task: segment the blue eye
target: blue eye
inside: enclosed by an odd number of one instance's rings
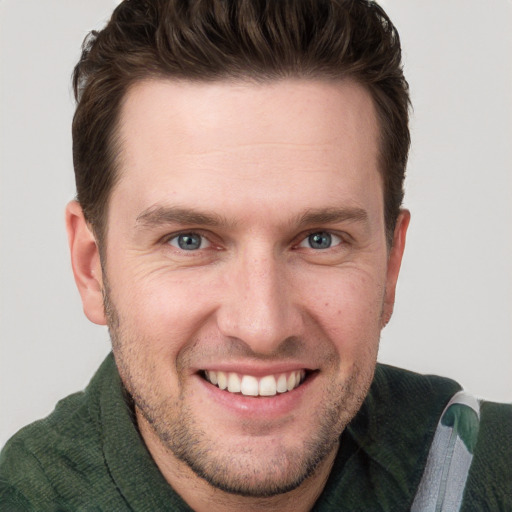
[[[196,233],[183,233],[173,237],[169,240],[169,244],[173,246],[182,250],[189,251],[194,251],[199,249],[203,249],[210,246],[210,244],[207,239],[200,235]]]
[[[312,233],[301,242],[299,246],[313,249],[318,250],[323,250],[331,248],[334,245],[339,245],[342,241],[340,237],[327,232],[316,232]]]

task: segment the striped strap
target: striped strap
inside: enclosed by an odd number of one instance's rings
[[[479,400],[461,390],[454,395],[445,408],[443,412],[434,436],[423,475],[410,512],[456,512],[460,510],[464,491],[478,435],[480,414]]]

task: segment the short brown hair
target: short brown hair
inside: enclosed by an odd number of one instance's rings
[[[125,0],[115,10],[107,26],[99,32],[91,32],[84,41],[81,58],[74,71],[73,83],[77,106],[73,122],[73,156],[78,200],[101,245],[105,235],[108,198],[118,176],[117,168],[119,145],[116,137],[120,106],[128,88],[136,82],[149,78],[172,78],[205,81],[236,79],[274,80],[286,77],[339,79],[352,78],[367,88],[376,106],[380,127],[380,170],[383,177],[386,230],[390,242],[403,198],[403,184],[410,141],[408,122],[409,93],[402,69],[400,40],[397,31],[381,7],[371,0]]]

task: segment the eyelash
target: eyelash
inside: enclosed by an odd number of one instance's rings
[[[316,229],[302,234],[297,238],[299,241],[293,245],[293,248],[305,248],[321,252],[336,248],[347,243],[346,236],[326,230]],[[212,248],[215,244],[211,241],[209,237],[199,231],[181,231],[183,232],[176,233],[166,236],[163,240],[164,243],[170,245],[178,251],[184,253],[194,253],[206,249]],[[312,235],[323,235],[325,234],[330,236],[333,243],[328,247],[315,249],[312,247],[306,247],[301,244],[306,243]],[[197,236],[201,238],[201,243],[199,248],[187,250],[179,246],[178,238],[188,236]],[[171,243],[176,239],[176,244]],[[206,243],[206,248],[202,245]]]
[[[328,235],[333,243],[333,244],[326,248],[318,248],[319,251],[322,251],[335,248],[344,243],[344,239],[340,234],[334,233],[330,231],[324,230],[312,230],[302,237],[300,241],[296,246],[303,247],[302,244],[307,242],[310,237],[314,235]],[[334,242],[336,238],[338,240],[335,244]],[[308,248],[313,249],[312,246]]]
[[[166,244],[170,245],[180,252],[195,252],[200,249],[205,249],[211,247],[213,244],[209,238],[203,234],[199,232],[195,231],[186,231],[167,236],[164,240]],[[184,249],[178,245],[179,243],[178,241],[179,237],[185,237],[187,236],[197,236],[201,238],[200,246],[195,250],[190,250]],[[176,240],[176,246],[171,242]],[[207,245],[206,247],[202,247],[205,242]]]

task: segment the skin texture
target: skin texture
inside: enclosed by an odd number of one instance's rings
[[[392,248],[386,245],[382,183],[378,168],[378,124],[369,93],[356,83],[288,79],[264,84],[221,82],[205,84],[158,80],[138,83],[126,95],[120,122],[121,150],[121,177],[111,195],[103,270],[97,245],[77,203],[68,205],[67,220],[74,272],[88,318],[98,324],[109,323],[114,353],[124,383],[134,399],[139,428],[150,452],[168,482],[196,510],[309,510],[325,484],[343,429],[358,410],[366,394],[374,372],[381,329],[390,318],[409,217],[405,210],[399,215]],[[202,370],[221,370],[259,376],[306,368],[309,378],[294,391],[268,398],[247,398],[220,390],[204,380]],[[202,245],[193,250],[180,249],[179,234],[197,234]],[[324,249],[312,247],[310,233],[326,233],[331,245]]]

